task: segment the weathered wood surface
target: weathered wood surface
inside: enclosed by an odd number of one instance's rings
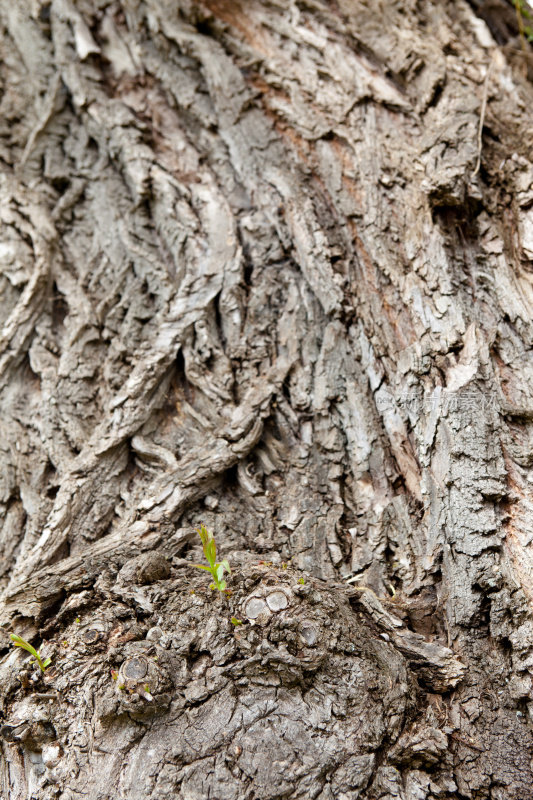
[[[533,510],[533,99],[531,50],[523,52],[512,2],[330,0],[51,0],[0,0],[0,622],[1,794],[6,798],[238,800],[296,798],[334,800],[527,800],[533,796]],[[234,568],[231,598],[215,597],[190,565],[202,558],[192,532],[204,521]],[[53,657],[53,670],[36,682],[8,641],[10,630],[25,636]],[[246,621],[246,598],[254,595],[267,605],[259,620]],[[287,606],[271,612],[267,597],[282,591]]]

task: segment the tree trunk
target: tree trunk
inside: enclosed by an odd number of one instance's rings
[[[262,0],[0,0],[2,47],[0,114],[0,299],[0,588],[1,797],[17,800],[204,800],[423,800],[455,798],[527,800],[533,797],[533,505],[533,194],[531,49],[519,31],[528,21],[506,0]],[[202,522],[214,533],[218,551],[233,567],[226,592],[211,590],[196,529]],[[52,660],[44,674],[11,644],[9,633],[21,635]]]

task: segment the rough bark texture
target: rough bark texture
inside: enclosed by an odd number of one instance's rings
[[[270,800],[316,798],[323,800],[527,800],[533,797],[533,507],[533,156],[531,61],[511,3],[452,0],[77,0],[0,0],[0,259],[0,623],[1,797],[76,800]],[[212,592],[194,564],[202,558],[194,528],[202,521],[214,531],[219,550],[233,566],[230,596]],[[53,659],[42,677],[8,644],[10,631],[23,635]]]

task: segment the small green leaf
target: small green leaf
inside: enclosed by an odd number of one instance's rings
[[[10,637],[16,646],[20,647],[28,652],[32,655],[38,660],[40,660],[38,653],[33,646],[24,640],[20,637],[14,634],[11,634]]]
[[[203,524],[200,529],[199,528],[197,532],[198,532],[201,539],[203,545],[205,546],[207,543],[209,539],[209,533]]]
[[[46,658],[42,665],[42,666],[45,670],[51,663],[51,658],[49,657],[47,658]]]
[[[14,645],[21,648],[25,650],[31,654],[35,660],[29,663],[33,663],[37,662],[42,672],[45,672],[46,667],[51,663],[51,659],[47,659],[44,665],[40,655],[40,653],[34,647],[19,636],[15,634],[10,634],[10,637]]]
[[[216,562],[216,554],[217,550],[215,540],[213,534],[202,525],[197,531],[200,536],[203,547],[203,552],[209,566],[194,564],[194,567],[211,573],[214,580],[210,585],[210,589],[216,589],[220,591],[224,591],[226,587],[226,582],[222,579],[225,571],[231,574],[231,571],[228,560],[224,560],[219,563]]]
[[[232,616],[230,621],[233,625],[238,626],[243,624],[242,620],[239,619],[233,616]]]
[[[204,548],[205,555],[211,567],[214,567],[216,562],[216,544],[214,538],[211,538]]]
[[[302,585],[306,584],[305,583],[305,579],[302,577],[298,579],[298,583]]]

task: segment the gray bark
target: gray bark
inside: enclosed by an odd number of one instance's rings
[[[326,800],[527,800],[533,796],[533,515],[530,492],[533,481],[533,190],[531,48],[520,40],[514,7],[505,1],[225,0],[0,0],[0,262],[0,785],[3,798],[126,800],[273,800],[307,798]],[[202,521],[214,532],[219,552],[231,562],[230,594],[210,591],[195,530]],[[12,631],[38,645],[53,662],[43,676],[9,642]]]

